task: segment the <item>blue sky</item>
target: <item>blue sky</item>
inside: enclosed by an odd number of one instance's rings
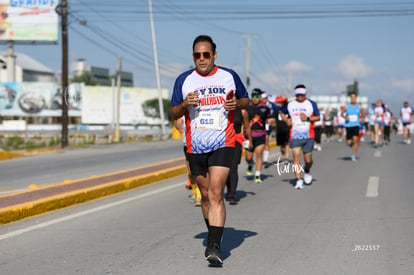
[[[250,88],[259,87],[273,95],[284,94],[288,89],[288,79],[291,74],[292,85],[304,83],[312,94],[337,95],[356,79],[359,83],[361,95],[368,96],[371,102],[382,97],[396,113],[405,99],[414,105],[414,37],[412,28],[414,24],[414,1],[326,1],[300,1],[296,0],[282,1],[261,0],[251,1],[226,1],[212,0],[199,3],[187,0],[153,0],[156,39],[160,65],[162,88],[172,89],[175,76],[192,65],[191,50],[193,39],[199,34],[210,34],[217,44],[218,58],[216,64],[234,68],[244,80],[245,74],[247,38],[243,35],[252,34],[251,64],[250,68],[251,80]],[[69,50],[70,61],[83,57],[91,65],[109,68],[112,72],[116,71],[117,55],[123,56],[123,70],[134,72],[135,86],[156,87],[155,69],[152,63],[153,53],[147,1],[69,0],[70,7]],[[56,72],[61,70],[61,41],[56,45],[15,45],[15,51],[27,53]],[[78,20],[87,20],[86,26],[78,25]],[[1,45],[2,50],[6,50],[6,45]],[[358,16],[362,14],[371,16]]]

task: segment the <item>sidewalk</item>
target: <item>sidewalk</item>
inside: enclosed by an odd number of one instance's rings
[[[140,167],[138,168],[97,177],[88,178],[66,183],[54,185],[26,192],[9,195],[0,196],[0,224],[4,224],[25,218],[90,200],[113,194],[173,177],[187,173],[184,157],[177,159]]]

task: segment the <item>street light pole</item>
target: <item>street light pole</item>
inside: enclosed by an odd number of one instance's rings
[[[61,23],[62,41],[62,77],[61,75],[62,81],[62,129],[61,136],[62,134],[61,145],[61,149],[65,148],[68,144],[68,103],[69,105],[68,98],[68,44],[67,21],[67,0],[62,0],[61,9],[61,15],[62,19]]]

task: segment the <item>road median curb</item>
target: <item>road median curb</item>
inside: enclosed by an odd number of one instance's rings
[[[177,176],[187,173],[186,165],[185,164],[138,176],[119,180],[88,188],[80,189],[47,197],[29,202],[23,203],[0,209],[0,223],[3,224],[8,223],[55,210],[103,197],[146,185]]]

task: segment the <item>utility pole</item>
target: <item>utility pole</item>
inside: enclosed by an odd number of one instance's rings
[[[68,145],[68,103],[69,105],[68,96],[68,44],[67,21],[67,0],[62,0],[61,5],[61,11],[60,9],[62,19],[61,23],[62,43],[62,76],[61,74],[62,82],[62,129],[61,136],[62,134],[61,145],[62,149]]]
[[[161,123],[162,139],[166,138],[166,131],[164,123],[165,119],[164,118],[164,110],[162,94],[160,80],[160,76],[158,60],[157,49],[155,33],[154,21],[153,17],[152,2],[151,0],[148,0],[149,9],[150,21],[152,37],[153,47],[154,58],[154,62],[156,77],[157,86],[158,92],[158,96],[159,108]]]
[[[116,100],[116,120],[114,141],[119,143],[120,139],[120,108],[121,80],[121,74],[122,62],[122,58],[120,57],[118,57],[117,76],[117,81]]]
[[[242,35],[242,37],[247,38],[247,54],[246,59],[245,78],[245,83],[247,90],[249,90],[250,82],[250,64],[251,46],[251,42],[252,38],[256,38],[256,36],[251,34],[247,34],[249,35]]]

